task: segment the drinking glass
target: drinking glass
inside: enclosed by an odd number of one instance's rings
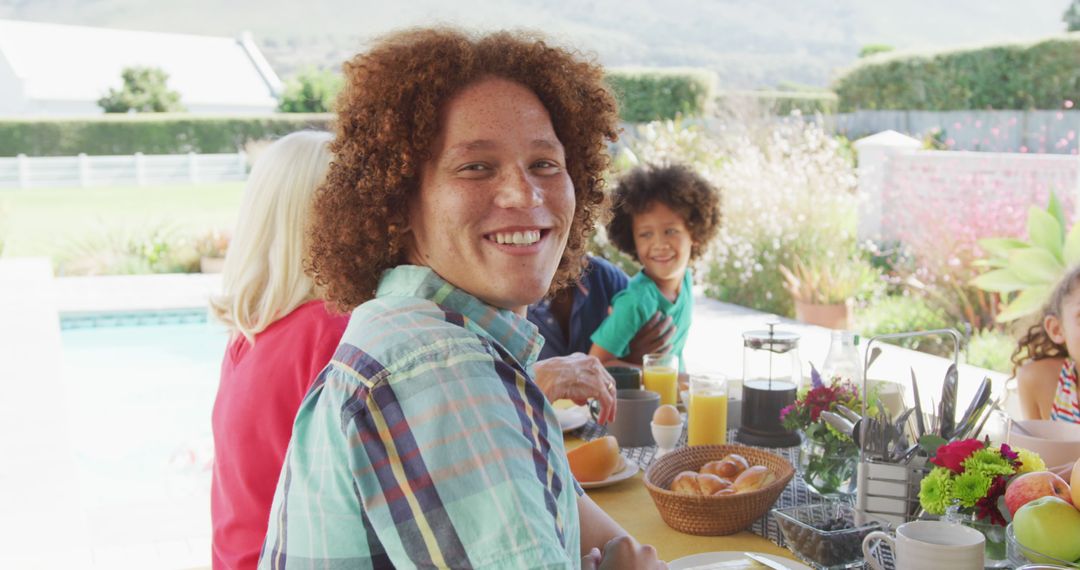
[[[690,388],[688,445],[726,444],[728,401],[726,380],[721,374],[690,374]]]
[[[677,356],[669,354],[648,354],[643,357],[644,373],[643,377],[645,389],[656,392],[660,395],[662,405],[666,404],[675,405],[678,399],[678,373],[679,365]]]

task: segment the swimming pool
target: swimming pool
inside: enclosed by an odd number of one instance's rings
[[[223,326],[207,319],[206,309],[147,313],[104,314],[61,318],[61,334],[68,414],[82,500],[86,511],[103,519],[94,532],[122,533],[127,541],[139,534],[153,541],[207,535],[209,528],[209,486],[212,461],[211,412],[227,337]]]

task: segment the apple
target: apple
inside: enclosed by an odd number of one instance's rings
[[[1069,503],[1057,497],[1045,496],[1028,502],[1016,512],[1012,524],[1017,541],[1025,547],[1045,555],[1064,561],[1072,561],[1080,559],[1080,512]]]
[[[1080,509],[1080,459],[1079,457],[1073,467],[1070,480],[1071,482],[1071,490],[1072,502],[1074,506]]]
[[[1069,485],[1060,476],[1048,471],[1040,471],[1022,474],[1011,481],[1008,486],[1005,493],[1005,504],[1011,515],[1015,517],[1018,510],[1027,503],[1040,497],[1051,496],[1058,497],[1070,504],[1073,503]]]

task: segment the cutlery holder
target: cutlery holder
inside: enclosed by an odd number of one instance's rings
[[[856,508],[862,513],[872,515],[891,524],[900,524],[917,518],[920,512],[919,493],[921,481],[930,470],[926,456],[913,456],[907,463],[900,464],[867,459],[859,461],[857,473]]]
[[[862,441],[857,473],[856,508],[861,512],[895,525],[919,518],[921,508],[918,496],[922,479],[929,473],[928,458],[920,451],[903,462],[890,462],[873,458],[868,454],[867,441]],[[960,333],[952,329],[929,330],[874,336],[866,344],[866,354],[870,354],[873,343],[878,341],[937,335],[950,335],[954,342],[954,365],[959,366]],[[863,377],[863,417],[867,416],[866,404],[868,391],[868,379],[869,360],[864,364]]]

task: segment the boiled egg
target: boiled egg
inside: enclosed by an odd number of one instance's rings
[[[681,423],[681,419],[677,409],[671,405],[662,405],[654,412],[653,421],[656,425],[669,426],[679,425]]]

